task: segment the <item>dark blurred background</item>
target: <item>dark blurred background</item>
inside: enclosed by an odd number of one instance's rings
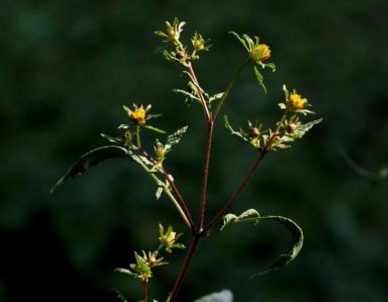
[[[131,302],[141,299],[141,285],[136,281],[113,273],[113,268],[127,265],[133,256],[132,250],[152,249],[157,245],[157,223],[172,224],[178,231],[187,231],[166,196],[156,202],[153,182],[138,166],[126,161],[110,161],[49,194],[50,187],[77,157],[88,150],[107,143],[98,135],[102,132],[118,136],[117,125],[127,121],[121,105],[134,103],[153,104],[155,113],[165,114],[155,124],[171,131],[186,124],[190,125],[189,131],[166,164],[195,214],[200,192],[205,123],[199,106],[186,107],[182,98],[172,92],[172,88],[184,88],[186,79],[180,75],[180,66],[166,62],[154,51],[161,42],[152,31],[164,28],[164,21],[177,16],[188,23],[184,33],[187,41],[196,29],[215,44],[195,67],[202,85],[213,93],[223,90],[229,77],[246,55],[238,41],[226,33],[230,30],[259,36],[272,47],[272,60],[279,67],[275,74],[266,72],[266,83],[269,93],[264,95],[251,71],[245,70],[224,109],[234,125],[242,125],[248,119],[258,119],[270,125],[279,117],[278,103],[282,97],[281,86],[285,83],[307,97],[324,121],[290,150],[270,154],[234,207],[235,213],[254,207],[264,214],[277,214],[292,218],[302,226],[306,235],[305,247],[296,261],[284,269],[249,281],[250,274],[263,267],[278,253],[287,248],[290,239],[281,227],[269,224],[235,227],[202,242],[182,289],[181,301],[191,301],[205,294],[229,287],[234,293],[236,301],[321,301],[342,302],[353,301],[388,302],[388,199],[388,187],[385,178],[388,149],[388,41],[387,36],[388,4],[387,0],[293,1],[146,1],[136,0],[88,1],[2,0],[0,4],[0,126],[1,135],[0,268],[0,301],[118,301],[112,288],[119,288]],[[220,119],[216,129],[209,194],[209,216],[216,211],[240,182],[255,157],[255,151],[225,133]],[[171,288],[185,252],[177,251],[168,259],[172,265],[156,269],[151,286],[151,296],[162,302]],[[187,233],[183,241],[188,244]]]

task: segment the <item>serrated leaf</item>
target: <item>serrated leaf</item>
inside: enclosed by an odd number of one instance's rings
[[[214,95],[209,98],[209,103],[213,103],[211,102],[216,101],[222,99],[223,95],[224,97],[224,92],[220,92],[222,93],[218,93]]]
[[[180,89],[174,89],[173,92],[181,94],[185,96],[189,99],[191,100],[189,101],[195,101],[193,100],[200,102],[201,102],[200,99],[193,94],[184,90]]]
[[[297,138],[301,138],[311,129],[316,125],[322,122],[323,120],[323,118],[322,118],[311,121],[305,124],[300,125],[295,131],[295,135]]]
[[[232,214],[228,214],[223,217],[220,228],[221,231],[228,225],[244,222],[251,222],[256,224],[263,220],[271,220],[279,223],[285,226],[292,236],[293,242],[292,246],[287,250],[283,253],[278,256],[273,263],[266,267],[265,269],[258,272],[251,276],[251,279],[259,275],[262,275],[273,270],[277,270],[286,265],[292,261],[297,257],[301,250],[303,246],[304,236],[302,229],[293,221],[291,219],[280,216],[261,216],[255,209],[251,209],[244,212],[239,216]]]
[[[267,93],[267,90],[264,84],[264,79],[262,75],[256,66],[254,66],[254,70],[255,74],[260,86],[261,86],[265,93]]]
[[[169,135],[168,135],[166,143],[169,147],[170,148],[173,146],[178,144],[185,133],[187,132],[188,127],[187,125],[179,129],[173,133]]]
[[[91,168],[103,162],[108,159],[115,158],[126,157],[129,155],[129,151],[122,147],[113,145],[111,146],[106,146],[94,149],[81,156],[68,170],[57,182],[51,189],[51,193],[54,192],[57,187],[63,184],[76,176],[83,174]]]
[[[227,289],[219,292],[214,293],[204,296],[199,299],[198,299],[193,302],[232,302],[233,300],[233,295],[231,291]]]

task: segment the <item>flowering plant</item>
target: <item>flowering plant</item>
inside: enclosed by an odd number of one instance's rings
[[[141,140],[144,129],[160,135],[166,135],[165,131],[151,125],[149,121],[161,115],[150,113],[151,105],[135,105],[131,107],[123,106],[129,122],[118,127],[124,131],[119,138],[101,134],[110,143],[105,146],[92,150],[80,157],[58,181],[52,190],[74,177],[87,171],[92,167],[108,159],[117,158],[129,159],[140,166],[154,181],[156,185],[155,195],[158,200],[164,193],[179,213],[192,238],[186,257],[170,293],[166,300],[170,302],[177,301],[178,294],[198,245],[201,240],[236,224],[243,222],[257,223],[263,221],[272,221],[282,224],[290,233],[293,240],[292,246],[265,268],[253,274],[252,277],[276,270],[293,261],[302,249],[304,236],[301,228],[291,219],[275,215],[261,215],[256,209],[248,209],[239,215],[228,213],[252,177],[265,156],[272,151],[289,148],[294,141],[301,138],[315,125],[321,123],[322,118],[302,124],[301,117],[315,113],[306,108],[312,107],[308,101],[294,90],[290,93],[284,84],[284,101],[278,104],[283,113],[273,127],[265,128],[262,123],[247,121],[248,128],[235,130],[231,125],[228,117],[224,115],[224,126],[227,131],[257,150],[257,156],[240,185],[223,205],[212,219],[206,222],[207,189],[212,147],[214,125],[239,75],[246,67],[251,66],[260,85],[266,93],[262,71],[269,68],[273,73],[276,69],[274,63],[266,63],[271,57],[271,49],[267,44],[261,43],[258,37],[252,38],[246,34],[241,35],[231,32],[242,44],[247,52],[246,60],[238,69],[223,92],[211,95],[202,87],[194,70],[193,62],[199,60],[201,52],[210,50],[210,42],[196,31],[191,40],[191,47],[182,42],[181,37],[185,23],[175,18],[172,23],[166,22],[165,31],[156,31],[155,34],[163,38],[163,44],[160,50],[166,60],[180,64],[188,78],[188,89],[175,89],[174,91],[184,96],[186,104],[198,103],[202,107],[207,127],[201,197],[198,203],[199,213],[196,223],[174,177],[167,170],[166,163],[168,155],[181,140],[189,126],[184,126],[172,133],[167,135],[164,144],[157,138],[152,152],[144,149]],[[148,288],[150,280],[154,275],[153,268],[167,264],[161,254],[166,251],[170,255],[174,249],[184,249],[184,245],[178,242],[183,233],[178,233],[170,226],[165,228],[159,224],[159,245],[156,250],[150,251],[134,252],[135,261],[125,268],[119,268],[115,270],[143,282],[143,302],[148,302]],[[231,296],[227,293],[212,294],[206,301],[231,301]],[[121,300],[127,301],[120,293]]]

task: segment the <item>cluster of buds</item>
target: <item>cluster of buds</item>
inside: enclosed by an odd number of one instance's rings
[[[233,135],[249,143],[255,148],[265,151],[290,148],[290,143],[301,138],[315,125],[321,122],[323,119],[318,119],[304,124],[303,125],[299,119],[299,115],[305,115],[315,113],[305,108],[312,106],[307,101],[307,99],[303,97],[294,90],[290,94],[285,85],[284,84],[283,89],[285,97],[285,102],[279,104],[281,109],[285,110],[281,119],[276,125],[275,130],[269,129],[261,131],[262,125],[257,123],[253,124],[249,121],[248,122],[249,131],[245,131],[240,128],[238,132],[234,130],[229,123],[227,117],[225,117],[225,128]]]
[[[177,240],[184,234],[180,233],[176,233],[173,229],[170,225],[165,232],[164,229],[163,225],[159,224],[159,240],[161,244],[168,253],[171,253],[173,248],[175,248],[182,249],[186,247],[181,243],[177,243]]]
[[[188,51],[188,47],[183,44],[180,39],[183,28],[186,22],[181,22],[175,17],[172,23],[165,21],[166,27],[164,31],[155,31],[155,34],[163,38],[163,42],[166,43],[166,46],[161,48],[161,50],[165,58],[170,61],[176,61],[185,66],[187,66],[190,61],[199,59],[198,52],[203,51],[207,51],[211,46],[208,40],[203,39],[202,35],[197,32],[196,31],[194,35],[191,40],[193,49],[192,51]]]
[[[125,268],[117,268],[116,271],[130,276],[137,279],[147,282],[153,275],[152,269],[156,267],[169,264],[163,261],[164,257],[159,257],[159,254],[163,248],[170,254],[172,248],[184,248],[183,244],[177,243],[178,238],[183,234],[179,234],[175,233],[170,225],[165,233],[163,226],[159,223],[159,238],[160,244],[157,250],[148,252],[142,251],[142,255],[139,255],[135,250],[134,254],[135,258],[135,262],[129,264],[129,269]]]

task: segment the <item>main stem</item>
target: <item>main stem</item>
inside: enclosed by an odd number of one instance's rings
[[[208,121],[207,135],[205,151],[204,167],[203,172],[203,180],[201,194],[201,201],[199,213],[198,231],[202,233],[206,207],[207,192],[208,180],[209,170],[211,151],[212,144],[213,128],[213,121]]]
[[[169,302],[175,302],[175,300],[179,292],[181,285],[182,282],[186,274],[193,255],[198,245],[200,238],[201,240],[201,235],[195,234],[189,250],[184,261],[184,263],[176,281],[174,285],[174,287],[170,297]]]

